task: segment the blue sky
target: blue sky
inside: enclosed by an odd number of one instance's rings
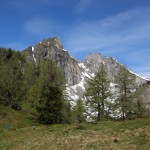
[[[31,45],[35,44],[43,39],[50,37],[59,37],[65,49],[67,49],[71,55],[79,60],[83,60],[88,53],[95,52],[99,52],[106,56],[111,56],[118,60],[122,64],[126,65],[129,69],[138,74],[145,77],[150,77],[150,0],[0,0],[0,47],[10,47],[17,50],[22,50]]]

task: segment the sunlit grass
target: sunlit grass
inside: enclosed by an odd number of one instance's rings
[[[122,149],[122,150],[126,149],[131,150],[150,150],[150,119],[140,119],[136,120],[122,122],[118,122],[108,121],[100,122],[97,124],[84,124],[62,125],[36,126],[35,130],[30,126],[13,131],[9,131],[3,135],[0,140],[1,140],[0,145],[0,149],[25,150],[81,150],[118,150]]]

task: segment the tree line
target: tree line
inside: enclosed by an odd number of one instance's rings
[[[68,101],[64,99],[64,92],[66,87],[64,86],[66,85],[64,77],[59,69],[54,62],[50,59],[41,59],[37,65],[33,62],[27,62],[25,58],[22,53],[9,49],[0,48],[0,104],[10,107],[17,110],[25,111],[31,114],[33,118],[37,120],[40,123],[44,124],[65,123],[69,123],[69,113],[70,105]]]
[[[141,88],[135,87],[135,77],[128,71],[126,67],[121,67],[118,74],[115,78],[116,78],[116,81],[114,85],[115,86],[113,90],[110,87],[110,81],[108,80],[108,76],[104,65],[102,63],[99,69],[94,78],[89,81],[89,86],[86,90],[86,104],[89,105],[90,110],[92,108],[93,112],[95,112],[95,119],[98,121],[105,119],[114,119],[121,120],[137,118],[148,117],[150,114],[150,109],[149,105],[148,100],[145,102],[142,95],[148,86],[149,85],[143,85]]]
[[[11,49],[0,48],[0,104],[7,106],[20,111],[24,111],[32,115],[32,117],[40,123],[45,124],[66,123],[77,122],[82,122],[87,120],[87,116],[93,116],[92,120],[99,121],[105,119],[116,119],[117,116],[121,116],[117,119],[132,119],[134,116],[139,117],[144,117],[148,116],[148,110],[147,105],[142,100],[141,94],[144,88],[133,93],[131,91],[136,88],[133,85],[134,77],[129,73],[127,69],[123,67],[121,68],[117,77],[115,90],[116,89],[115,93],[111,93],[110,82],[108,79],[107,73],[103,64],[100,67],[94,78],[89,81],[88,86],[85,93],[85,102],[81,98],[77,101],[76,105],[71,107],[70,103],[64,91],[66,90],[66,82],[64,77],[61,71],[57,66],[53,60],[49,59],[42,59],[36,64],[33,62],[28,62],[25,58],[21,52],[18,52]]]

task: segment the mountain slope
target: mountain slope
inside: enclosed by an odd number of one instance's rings
[[[99,53],[91,53],[87,56],[83,62],[80,62],[70,56],[68,52],[64,49],[61,43],[58,38],[48,38],[36,44],[35,46],[31,46],[24,50],[23,52],[25,55],[28,61],[33,61],[37,64],[39,62],[41,58],[50,58],[54,60],[61,69],[65,77],[67,84],[67,91],[68,95],[73,102],[79,98],[84,97],[84,93],[85,89],[87,86],[87,82],[90,78],[94,77],[95,74],[98,70],[100,65],[103,63],[106,69],[108,76],[109,80],[113,83],[115,83],[116,77],[118,73],[120,68],[125,66],[120,64],[114,59],[111,57],[107,57],[103,56]],[[134,78],[134,81],[135,87],[138,87],[148,82],[147,81],[147,80],[140,77],[130,71],[130,72]]]

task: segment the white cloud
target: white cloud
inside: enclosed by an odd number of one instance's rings
[[[93,1],[94,0],[80,0],[80,1],[77,6],[76,8],[76,12],[79,13],[84,11]]]

